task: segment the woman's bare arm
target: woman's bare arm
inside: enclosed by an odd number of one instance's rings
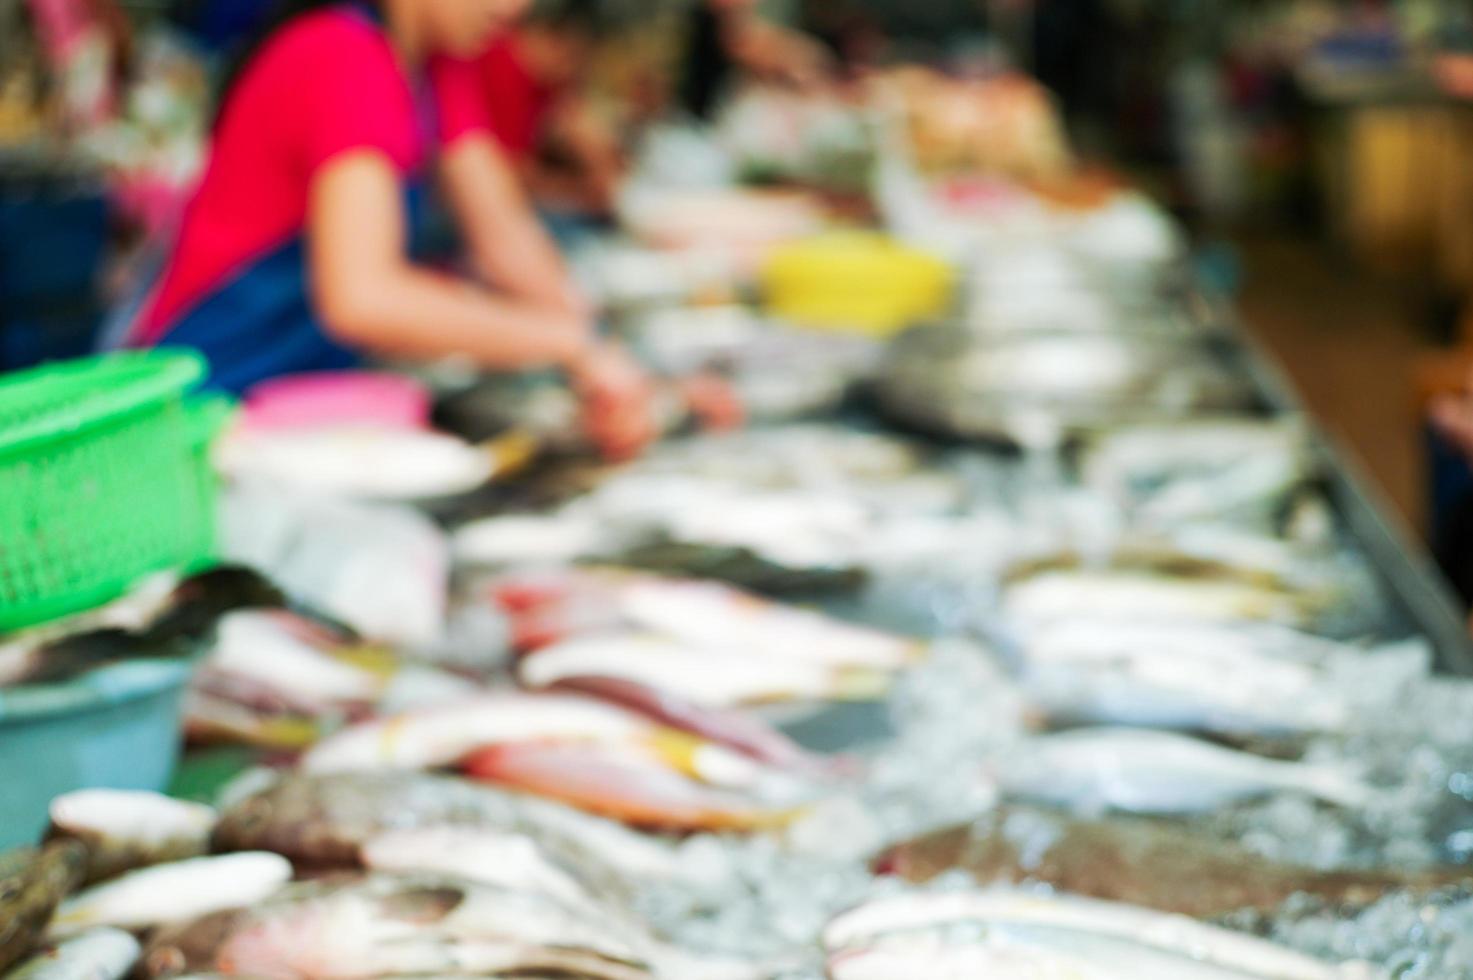
[[[571,312],[583,312],[583,306],[561,256],[533,210],[516,173],[490,135],[472,133],[454,142],[441,158],[441,176],[447,199],[467,240],[477,271],[498,289],[520,299]]]
[[[313,180],[308,215],[310,275],[313,303],[326,328],[345,342],[388,355],[428,358],[453,354],[465,354],[489,369],[512,369],[570,365],[585,357],[592,340],[587,321],[568,306],[528,299],[529,290],[513,291],[505,297],[495,296],[473,285],[414,266],[406,257],[406,229],[398,176],[389,160],[376,150],[347,153],[329,162]]]

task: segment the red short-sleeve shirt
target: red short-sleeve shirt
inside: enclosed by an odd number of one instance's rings
[[[317,169],[344,152],[367,149],[381,151],[407,180],[424,164],[434,140],[447,144],[469,133],[490,130],[473,78],[457,65],[431,63],[425,96],[404,70],[383,28],[362,8],[344,4],[303,15],[282,28],[243,71],[221,112],[204,175],[184,212],[174,248],[162,276],[136,322],[132,339],[141,345],[160,341],[178,319],[226,284],[250,274],[253,263],[300,235],[305,224],[310,186]]]

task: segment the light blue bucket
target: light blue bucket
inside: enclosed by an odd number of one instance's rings
[[[139,660],[104,668],[69,683],[0,690],[0,849],[32,843],[46,830],[49,802],[57,795],[83,788],[164,790],[173,775],[180,754],[183,694],[192,669],[187,661]]]

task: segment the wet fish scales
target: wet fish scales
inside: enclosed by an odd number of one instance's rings
[[[1071,819],[1042,809],[1011,807],[975,824],[937,832],[889,850],[876,861],[876,869],[922,883],[954,869],[968,872],[981,883],[1040,881],[1071,893],[1208,919],[1242,909],[1271,911],[1295,894],[1308,894],[1334,903],[1365,904],[1395,889],[1432,890],[1473,880],[1473,868],[1448,868],[1423,871],[1325,871],[1274,862],[1241,847],[1163,821],[1129,818],[1092,821]]]

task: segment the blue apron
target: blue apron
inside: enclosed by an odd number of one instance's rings
[[[352,369],[363,364],[363,355],[335,340],[325,329],[311,307],[305,235],[300,232],[289,241],[241,269],[188,310],[159,338],[158,346],[185,346],[201,351],[210,365],[208,388],[237,395],[262,381],[285,374]],[[425,168],[405,183],[404,199],[411,257],[418,256],[427,233]],[[416,86],[419,121],[426,147],[431,147],[436,129],[433,104],[424,85]],[[378,12],[368,5],[352,4],[349,8],[380,23]]]

